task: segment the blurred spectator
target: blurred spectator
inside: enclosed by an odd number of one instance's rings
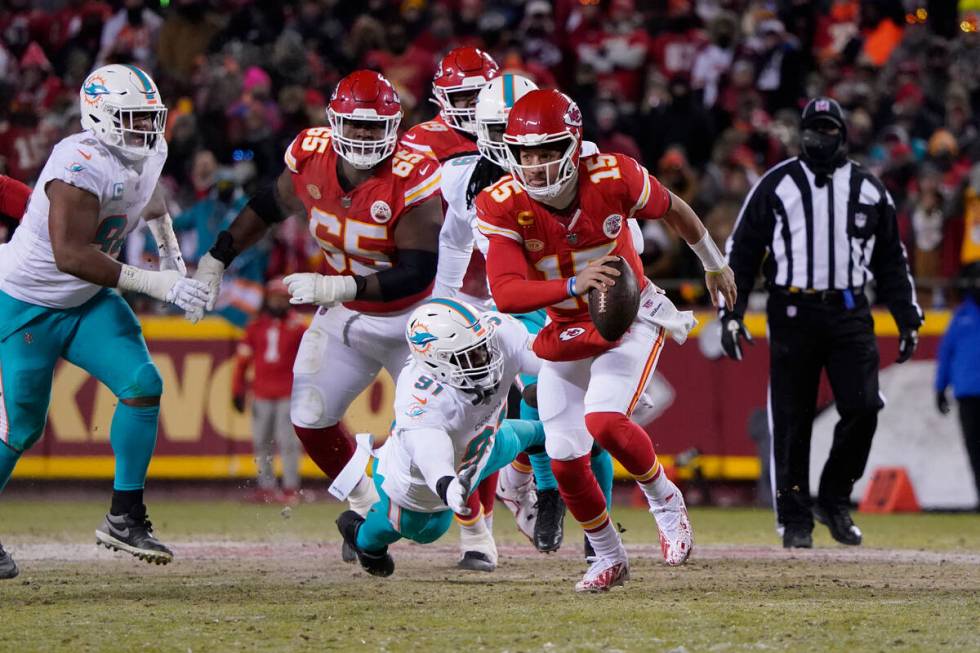
[[[208,170],[214,158],[203,154],[196,166],[195,164],[196,182],[202,186],[210,181],[206,195],[185,211],[177,215],[173,221],[174,231],[179,232],[190,232],[191,239],[182,239],[182,251],[187,263],[196,263],[207,251],[216,238],[219,231],[227,228],[236,216],[245,206],[247,198],[240,188],[231,170],[224,168],[212,172]]]
[[[163,21],[161,17],[144,6],[144,0],[124,0],[122,8],[105,23],[102,33],[99,52],[96,58],[95,67],[108,63],[132,63],[148,70],[154,70],[158,37]]]
[[[369,68],[381,72],[392,84],[400,95],[404,111],[407,113],[416,109],[428,94],[432,78],[436,71],[436,57],[431,53],[410,43],[406,26],[403,22],[397,21],[388,25],[385,31],[384,47],[373,50],[365,55],[364,64]]]
[[[801,57],[797,40],[785,31],[783,23],[775,19],[761,21],[758,30],[757,74],[756,87],[764,96],[767,109],[771,112],[783,108],[796,108],[802,90]]]
[[[958,253],[959,257],[959,263],[964,266],[980,263],[980,163],[975,163],[971,169],[967,181],[956,195],[952,213],[956,216],[962,215],[962,244]]]
[[[736,17],[731,12],[721,12],[714,19],[709,28],[711,42],[697,53],[694,61],[691,74],[693,88],[701,92],[702,101],[707,108],[713,108],[718,99],[723,78],[727,75],[733,63],[737,41],[737,26]]]
[[[304,322],[291,308],[288,290],[280,277],[275,277],[266,285],[261,313],[249,323],[237,348],[233,381],[233,405],[238,412],[245,412],[247,396],[251,390],[252,432],[255,460],[258,468],[257,489],[247,498],[254,503],[267,503],[278,501],[291,506],[299,502],[300,476],[299,472],[300,442],[294,432],[290,417],[290,400],[292,385],[292,369],[302,337],[306,329]],[[282,467],[282,489],[278,490],[274,464],[275,449],[278,445]]]
[[[944,202],[940,189],[939,172],[933,171],[924,174],[920,179],[919,193],[915,200],[912,215],[912,223],[914,235],[914,249],[913,264],[916,281],[919,285],[919,292],[923,299],[929,301],[927,289],[939,277],[941,269],[941,247],[945,216],[943,208]],[[936,289],[931,294],[931,306],[940,307],[944,304],[941,289]]]
[[[556,42],[556,28],[551,3],[541,0],[533,0],[527,4],[524,18],[518,30],[519,40],[522,45],[523,60],[532,62],[545,68],[554,69],[562,63],[562,54]]]
[[[947,389],[951,384],[957,402],[964,440],[972,468],[977,495],[980,496],[980,264],[972,264],[964,269],[962,276],[964,284],[964,300],[956,311],[942,340],[938,352],[935,384],[937,407],[942,414],[947,414],[951,411],[946,394]]]
[[[198,63],[198,59],[205,53],[210,42],[220,29],[219,18],[211,10],[206,0],[175,0],[160,29],[157,52],[161,77],[167,83],[176,83],[179,88],[187,85]]]
[[[600,152],[615,152],[625,154],[642,162],[643,158],[639,148],[633,137],[621,130],[619,110],[616,104],[610,101],[603,101],[598,104],[595,111],[595,116],[598,133],[596,142]]]
[[[688,75],[679,74],[671,80],[669,88],[670,99],[667,103],[653,107],[641,117],[641,123],[647,126],[642,133],[644,140],[641,144],[646,161],[658,161],[669,146],[678,145],[682,147],[692,165],[701,169],[709,159],[712,145],[712,128],[710,116],[702,104],[692,94]]]
[[[596,84],[601,92],[611,94],[620,102],[620,110],[627,114],[633,114],[643,92],[644,70],[650,45],[648,36],[642,27],[633,0],[613,0],[606,15],[599,25],[584,24],[575,34],[577,45],[576,51],[580,68],[585,67],[588,72],[584,73],[580,70],[578,77],[581,84],[583,76],[594,75]],[[543,2],[533,2],[534,5],[548,5]]]

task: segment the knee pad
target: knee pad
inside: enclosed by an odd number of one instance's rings
[[[302,337],[293,366],[293,375],[308,374],[313,374],[319,371],[322,362],[323,352],[326,346],[328,337],[325,332],[317,328],[310,328]]]
[[[158,369],[153,362],[147,362],[140,365],[135,372],[133,382],[131,386],[132,392],[126,393],[132,396],[124,397],[128,399],[140,397],[158,397],[162,395],[163,389],[163,381]]]
[[[324,415],[324,400],[319,390],[311,386],[294,388],[291,398],[290,407],[290,419],[293,424],[308,428],[321,428],[335,424],[340,420],[330,418]]]
[[[586,455],[590,452],[592,444],[592,438],[586,429],[576,429],[562,428],[556,433],[545,424],[546,434],[545,451],[552,460],[566,461],[578,458]]]

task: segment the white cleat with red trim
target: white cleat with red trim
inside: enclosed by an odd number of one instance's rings
[[[595,593],[609,591],[612,587],[623,586],[629,578],[629,560],[625,556],[621,559],[598,559],[591,565],[581,581],[576,584],[575,592],[588,592]]]
[[[691,524],[681,492],[672,482],[668,481],[673,489],[664,500],[656,502],[650,501],[650,510],[656,521],[660,535],[661,550],[666,564],[673,566],[681,565],[686,562],[692,551],[694,542]]]
[[[499,477],[495,496],[504,503],[514,516],[516,524],[520,532],[527,537],[534,544],[534,533],[537,516],[537,495],[532,476],[528,478],[525,483],[518,485],[510,483],[513,479],[507,473],[508,467],[503,470]]]

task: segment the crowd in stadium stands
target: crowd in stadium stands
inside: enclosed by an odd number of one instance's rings
[[[569,93],[584,110],[587,137],[604,149],[633,155],[700,213],[718,243],[726,240],[747,191],[765,168],[797,152],[797,119],[805,98],[828,93],[848,109],[850,153],[883,179],[894,198],[924,306],[941,306],[955,298],[948,287],[963,265],[980,259],[980,78],[975,71],[980,58],[980,2],[972,0],[403,0],[252,2],[245,0],[41,0],[6,0],[0,20],[0,172],[32,183],[56,140],[79,129],[77,89],[89,69],[107,62],[134,63],[152,72],[169,107],[169,158],[164,174],[186,257],[192,264],[235,215],[251,187],[280,173],[283,150],[300,129],[325,123],[325,103],[336,81],[356,68],[373,68],[388,76],[402,97],[405,129],[435,114],[429,86],[439,57],[453,46],[474,45],[487,50],[504,68]],[[240,284],[228,306],[248,312],[260,299],[263,279],[315,266],[316,249],[299,221],[288,221],[265,248],[235,260]],[[702,303],[697,261],[670,230],[652,222],[645,226],[647,271],[654,278],[682,280],[670,286],[683,302]],[[124,254],[132,261],[146,258],[143,236],[135,235]]]

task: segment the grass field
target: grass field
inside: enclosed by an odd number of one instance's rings
[[[0,651],[414,651],[839,651],[980,651],[980,517],[972,515],[857,516],[867,546],[855,549],[836,545],[819,525],[813,552],[783,552],[773,531],[771,513],[757,510],[692,510],[697,545],[691,560],[684,568],[666,568],[660,561],[653,520],[641,510],[616,508],[632,558],[632,582],[604,596],[577,596],[571,589],[586,567],[581,557],[581,532],[569,521],[563,551],[551,556],[538,555],[516,534],[505,508],[497,512],[501,563],[493,575],[456,571],[456,533],[427,548],[401,542],[392,548],[397,567],[394,577],[379,580],[339,561],[339,538],[332,523],[340,506],[328,503],[304,505],[284,514],[277,508],[216,501],[153,501],[150,515],[162,540],[173,545],[177,558],[169,567],[151,567],[125,555],[95,548],[93,534],[105,508],[105,501],[33,501],[9,497],[0,502],[0,539],[20,563],[21,576],[0,583]]]

